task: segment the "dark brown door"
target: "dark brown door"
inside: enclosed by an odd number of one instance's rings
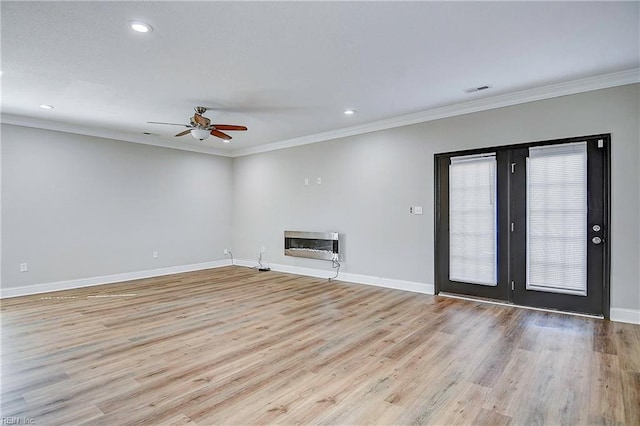
[[[436,187],[437,206],[436,213],[436,241],[437,283],[440,291],[469,295],[486,298],[507,300],[509,296],[509,278],[507,265],[508,261],[508,218],[502,211],[507,207],[499,202],[503,199],[508,199],[508,152],[485,151],[479,153],[463,154],[437,157],[437,179],[439,183]]]
[[[608,195],[609,135],[594,136],[436,155],[436,291],[496,299],[522,305],[608,316]]]
[[[511,237],[512,257],[513,302],[517,304],[593,314],[604,315],[605,267],[607,236],[607,227],[605,185],[605,161],[608,138],[600,137],[577,141],[572,143],[518,149],[513,151],[514,170],[512,183],[511,215],[514,227]]]

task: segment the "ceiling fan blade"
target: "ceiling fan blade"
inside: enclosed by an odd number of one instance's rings
[[[248,127],[238,125],[220,124],[213,124],[213,128],[220,130],[227,130],[242,131],[246,131]]]
[[[211,135],[212,135],[225,140],[231,140],[232,138],[232,137],[222,132],[215,129],[211,130]]]
[[[210,124],[210,120],[207,118],[197,113],[193,116],[194,121],[201,126],[206,127]]]
[[[173,123],[159,122],[146,122],[149,124],[155,124],[172,125],[188,127],[192,127],[190,125],[182,124]]]
[[[174,136],[174,137],[178,137],[186,135],[190,133],[191,132],[190,128],[189,130],[186,130],[179,133]]]

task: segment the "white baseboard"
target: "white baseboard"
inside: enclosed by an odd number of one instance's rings
[[[155,277],[193,271],[222,267],[231,265],[230,260],[221,260],[194,264],[140,271],[78,279],[39,284],[21,287],[9,288],[4,288],[0,289],[0,298],[8,298],[36,294],[79,288],[115,283],[132,280]]]
[[[163,268],[79,279],[46,283],[20,287],[0,289],[0,298],[9,298],[86,287],[115,283],[133,280],[222,267],[231,265],[231,260],[222,260]],[[433,295],[435,290],[433,284],[342,272],[338,274],[337,280],[356,283]],[[334,277],[334,272],[330,271],[289,265],[275,264],[270,263],[269,267],[275,271],[327,279]],[[635,324],[640,324],[640,310],[611,307],[610,312],[611,321]],[[236,266],[257,267],[257,262],[239,259],[233,261]]]
[[[414,292],[433,295],[434,293],[434,284],[409,281],[380,277],[350,273],[340,272],[336,280],[368,285]],[[335,272],[331,271],[288,265],[268,263],[268,266],[275,271],[326,279],[335,277]],[[235,265],[239,266],[254,267],[258,266],[256,261],[243,260],[234,260]]]
[[[611,321],[621,322],[633,324],[640,324],[640,310],[629,309],[625,308],[618,308],[610,307],[610,317]]]

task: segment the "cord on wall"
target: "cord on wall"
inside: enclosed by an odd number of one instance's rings
[[[259,266],[258,271],[263,272],[270,271],[270,269],[269,267],[265,267],[262,262],[262,257],[263,253],[261,251],[258,256],[258,260]]]
[[[260,266],[258,267],[248,267],[251,269],[257,269],[260,271],[270,271],[270,268],[267,266],[266,268],[262,263],[262,254],[263,253],[259,254],[258,262]],[[225,248],[224,253],[224,254],[229,256],[231,260],[231,266],[235,266],[233,255],[231,251]]]
[[[332,268],[337,269],[336,272],[335,276],[328,278],[329,281],[333,281],[332,280],[337,278],[339,274],[340,266],[341,266],[338,260],[334,258],[333,260],[332,258]]]
[[[231,261],[231,265],[234,266],[235,266],[234,263],[233,255],[231,251],[227,249],[225,249],[225,254],[230,256]]]

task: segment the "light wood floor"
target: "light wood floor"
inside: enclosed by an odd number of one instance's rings
[[[640,425],[640,326],[445,298],[238,267],[218,269],[2,301],[2,417],[18,417],[37,425],[216,424],[479,424],[496,425],[505,424],[613,424]]]

